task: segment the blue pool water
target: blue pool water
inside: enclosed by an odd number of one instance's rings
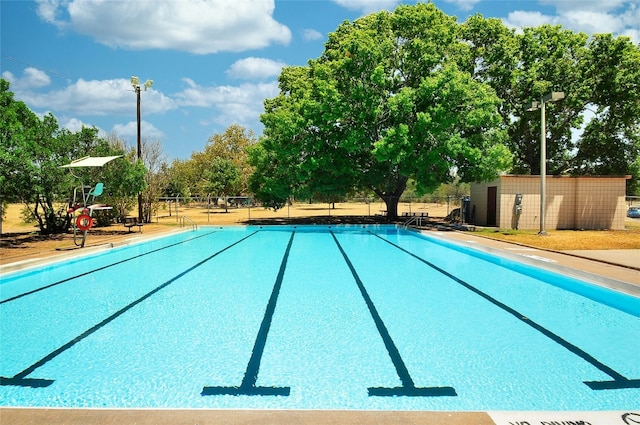
[[[251,227],[207,228],[121,248],[0,278],[0,406],[334,409],[441,410],[621,410],[637,407],[640,396],[640,299],[596,288],[589,284],[394,227]]]

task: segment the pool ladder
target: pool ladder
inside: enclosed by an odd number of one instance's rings
[[[180,216],[180,227],[182,228],[186,226],[187,224],[190,225],[193,231],[197,230],[197,225],[193,220],[186,216],[182,216],[181,218]]]
[[[413,224],[418,226],[422,226],[422,220],[426,217],[416,215],[409,218],[403,225],[404,228],[408,228],[410,226],[409,225]]]

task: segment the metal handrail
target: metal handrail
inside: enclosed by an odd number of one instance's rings
[[[417,216],[413,216],[402,225],[406,228],[411,224],[415,222],[420,221],[421,223],[421,218],[423,217]],[[418,225],[420,225],[419,223]]]
[[[189,222],[191,226],[193,231],[197,230],[197,225],[193,220],[186,216],[181,216],[180,219],[180,228],[185,227],[187,221],[188,222]]]

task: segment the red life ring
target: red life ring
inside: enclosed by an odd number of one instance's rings
[[[76,220],[76,227],[80,230],[84,232],[91,228],[93,224],[93,220],[90,216],[86,214],[81,214],[83,215],[78,216]]]

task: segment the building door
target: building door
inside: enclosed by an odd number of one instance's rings
[[[486,226],[496,226],[497,210],[497,186],[487,187],[487,221]]]

